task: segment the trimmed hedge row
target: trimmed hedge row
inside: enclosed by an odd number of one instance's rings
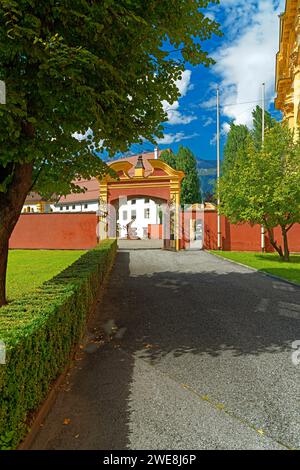
[[[71,354],[77,344],[84,331],[88,314],[96,301],[99,287],[113,262],[117,247],[116,240],[105,240],[98,246],[85,254],[69,267],[34,291],[20,299],[0,308],[0,340],[4,341],[6,348],[6,365],[0,365],[0,450],[15,448],[28,431],[26,423],[29,413],[37,409],[46,396],[50,385],[64,369],[70,359]]]

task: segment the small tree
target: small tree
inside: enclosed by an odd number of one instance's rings
[[[160,158],[166,163],[172,167],[177,170],[183,171],[185,175],[181,185],[181,193],[180,197],[182,206],[200,202],[202,201],[201,194],[200,182],[197,167],[197,162],[196,158],[190,149],[180,146],[178,151],[176,155],[169,151],[165,151],[161,154]]]
[[[300,142],[295,140],[291,131],[283,125],[276,123],[273,128],[267,131],[263,148],[258,149],[253,138],[248,137],[247,150],[246,154],[239,152],[230,170],[221,177],[220,182],[221,213],[228,217],[232,223],[249,222],[253,224],[263,224],[268,232],[271,244],[283,260],[289,261],[288,233],[293,224],[300,221]],[[281,227],[283,246],[274,238],[273,230],[277,226]]]

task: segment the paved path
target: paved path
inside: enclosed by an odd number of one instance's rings
[[[203,252],[186,252],[176,253],[157,250],[127,250],[123,248],[118,255],[108,289],[90,326],[89,340],[58,397],[34,444],[35,449],[263,449],[300,448],[300,366],[293,365],[291,359],[293,340],[300,340],[300,288],[278,281]],[[100,341],[103,328],[112,340]],[[70,419],[69,424],[63,424],[65,418]]]

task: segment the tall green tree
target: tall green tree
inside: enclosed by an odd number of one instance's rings
[[[233,122],[230,124],[230,128],[225,145],[224,146],[223,154],[222,171],[223,173],[230,169],[235,160],[238,153],[246,153],[247,145],[247,140],[250,132],[246,125],[238,125]]]
[[[260,106],[256,106],[252,113],[253,121],[253,128],[251,132],[254,141],[257,148],[261,148],[262,142],[262,109]],[[276,121],[267,110],[264,113],[265,127],[264,125],[265,131],[274,127],[276,123]]]
[[[171,167],[175,169],[176,169],[176,156],[172,151],[168,150],[163,150],[160,155],[160,159],[166,163]]]
[[[190,149],[181,145],[178,150],[177,154],[167,151],[162,152],[160,158],[166,163],[175,169],[183,171],[185,175],[181,185],[181,193],[180,197],[182,206],[202,202],[200,183],[197,167],[197,162],[196,158]]]
[[[214,34],[220,34],[217,23],[205,16],[205,8],[218,0],[134,0],[0,0],[0,79],[7,83],[7,104],[0,107],[0,306],[5,303],[5,281],[9,238],[20,214],[27,193],[33,188],[44,194],[54,191],[61,195],[79,189],[71,182],[80,177],[88,178],[106,171],[102,161],[90,151],[106,149],[111,155],[119,151],[126,151],[132,143],[163,136],[161,123],[168,119],[162,105],[164,100],[172,104],[180,95],[175,83],[181,76],[185,63],[210,65],[213,61],[203,49],[200,41],[208,39]],[[77,132],[83,134],[88,130],[87,139],[77,140],[72,136]],[[168,52],[164,44],[169,44],[172,52]]]
[[[182,180],[181,189],[181,206],[202,202],[200,183],[197,167],[197,162],[196,158],[193,153],[188,147],[180,146],[177,153],[176,158],[176,169],[184,172],[186,177]]]
[[[231,166],[235,160],[238,153],[246,153],[248,137],[250,134],[257,148],[261,148],[262,140],[262,109],[260,106],[256,106],[252,113],[253,121],[253,126],[250,131],[246,125],[239,125],[232,122],[230,125],[230,129],[224,147],[223,154],[222,171],[223,173],[230,169]],[[268,111],[265,111],[265,130],[271,129],[276,124],[276,120],[271,115]]]
[[[263,224],[268,232],[271,244],[283,260],[289,261],[288,233],[294,223],[300,222],[300,141],[295,142],[292,132],[280,123],[276,123],[273,127],[266,132],[264,146],[259,148],[250,136],[248,140],[246,155],[241,152],[237,156],[229,171],[221,177],[219,186],[221,203],[220,210],[232,223],[249,222],[253,224]],[[273,229],[280,225],[282,235],[283,245],[275,239]]]

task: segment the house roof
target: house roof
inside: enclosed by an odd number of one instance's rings
[[[78,203],[92,201],[97,201],[99,198],[99,182],[96,178],[92,178],[89,180],[83,180],[75,181],[74,183],[86,191],[82,193],[72,193],[66,196],[60,197],[58,204]]]
[[[48,200],[42,197],[39,193],[33,191],[28,194],[24,203],[25,205],[36,204],[37,204],[41,202],[48,202]],[[56,194],[51,197],[51,201],[55,201],[57,198]]]
[[[129,176],[133,176],[134,174],[134,169],[138,162],[139,157],[142,157],[142,161],[145,169],[145,177],[147,177],[153,170],[153,168],[149,162],[149,160],[151,160],[155,158],[154,152],[148,152],[146,153],[138,154],[112,161],[108,163],[109,166],[113,164],[114,163],[121,161],[127,161],[133,165],[129,172],[128,171]],[[158,158],[159,158],[162,152],[161,150],[158,150]]]
[[[59,204],[71,204],[92,201],[98,201],[99,197],[99,182],[96,177],[89,180],[85,179],[78,180],[73,182],[77,185],[86,190],[82,193],[72,193],[66,196],[60,197],[56,203]],[[147,176],[154,170],[148,161],[155,158],[154,152],[148,152],[146,153],[138,154],[126,157],[108,162],[108,166],[110,166],[114,163],[121,161],[127,161],[133,165],[129,172],[128,172],[131,177],[134,173],[134,169],[140,156],[142,156],[142,160],[145,170],[145,176]],[[26,199],[25,204],[36,203],[43,201],[42,197],[37,193],[33,192],[28,195]],[[158,157],[160,157],[162,151],[158,149]],[[56,200],[53,198],[53,202]]]
[[[84,202],[93,201],[97,201],[99,198],[99,183],[96,177],[89,180],[84,180],[76,181],[77,185],[86,189],[85,193],[73,193],[66,196],[60,198],[58,202],[60,204],[67,204]],[[154,170],[148,161],[155,158],[154,152],[148,152],[146,153],[138,154],[126,157],[108,162],[108,166],[110,166],[114,163],[121,161],[127,161],[133,165],[128,174],[132,177],[134,174],[134,169],[137,163],[140,156],[142,156],[142,159],[145,170],[145,176],[147,176]],[[159,158],[162,152],[160,149],[158,152],[158,156]]]

